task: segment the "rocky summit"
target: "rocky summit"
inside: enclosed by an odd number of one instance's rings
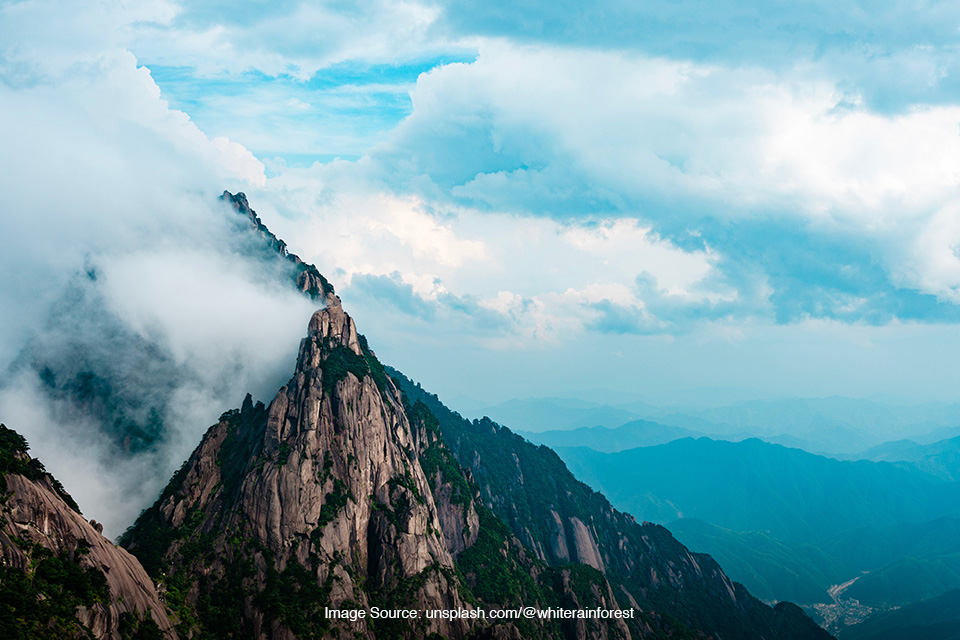
[[[179,613],[182,632],[230,629],[233,637],[279,638],[323,637],[334,630],[323,609],[403,605],[427,610],[468,607],[443,535],[440,514],[417,455],[415,440],[398,392],[333,295],[328,295],[325,308],[315,312],[301,346],[294,376],[267,407],[247,400],[239,411],[226,412],[157,502],[123,538],[123,545],[137,555],[158,579],[166,580],[168,599]],[[460,638],[466,633],[464,623],[440,620],[417,629]],[[352,624],[342,632],[351,637],[356,630]],[[359,630],[373,638],[372,627]]]

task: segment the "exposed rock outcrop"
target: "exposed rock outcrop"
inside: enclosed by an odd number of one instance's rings
[[[157,575],[180,581],[187,589],[181,604],[198,610],[205,590],[216,584],[244,595],[239,600],[238,631],[257,638],[375,635],[370,619],[353,622],[328,620],[322,608],[413,607],[420,610],[471,608],[461,592],[431,487],[418,460],[414,439],[400,396],[358,334],[353,322],[332,293],[311,319],[307,337],[301,343],[295,375],[267,407],[246,401],[240,411],[228,412],[207,435],[158,503],[140,519],[123,541]],[[464,637],[468,627],[463,620],[423,619],[408,625],[411,633],[440,633],[449,637]],[[272,598],[287,587],[298,592],[316,591],[296,612]],[[252,568],[251,574],[231,577],[240,564]],[[202,541],[205,549],[195,554],[192,548]]]
[[[99,524],[85,520],[64,490],[26,451],[26,442],[17,434],[0,424],[0,483],[4,488],[0,509],[2,524],[0,528],[0,582],[4,589],[18,588],[18,596],[35,602],[10,602],[10,594],[5,592],[0,608],[12,607],[17,625],[38,629],[55,628],[65,637],[86,637],[85,632],[100,640],[120,640],[122,632],[128,635],[141,627],[155,626],[160,636],[173,640],[177,637],[151,580],[135,557],[103,538]],[[8,617],[0,615],[0,624]]]

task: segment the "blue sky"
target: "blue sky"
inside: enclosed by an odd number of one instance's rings
[[[483,401],[608,389],[656,402],[658,395],[721,388],[764,396],[848,395],[957,400],[960,308],[960,83],[960,5],[943,2],[531,2],[210,3],[163,1],[79,8],[68,2],[4,2],[0,9],[0,72],[8,126],[34,131],[18,153],[46,147],[56,161],[64,137],[135,167],[166,172],[165,191],[186,194],[244,190],[269,227],[331,278],[380,356],[449,398],[464,394]],[[58,182],[72,164],[66,156],[46,171]],[[20,167],[23,158],[8,150],[4,166]],[[95,171],[81,187],[98,195]],[[80,127],[41,127],[44,118]],[[17,206],[36,207],[25,190]],[[8,300],[25,295],[8,287]],[[136,145],[145,130],[151,144]]]

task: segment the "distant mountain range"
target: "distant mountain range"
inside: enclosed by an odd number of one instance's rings
[[[787,599],[804,604],[834,631],[845,628],[842,621],[863,620],[874,612],[935,598],[949,590],[960,588],[960,483],[953,481],[959,438],[926,445],[898,442],[864,453],[895,461],[839,460],[753,439],[736,442],[684,437],[664,444],[652,444],[678,433],[657,423],[634,422],[615,429],[592,429],[534,434],[552,442],[563,442],[566,435],[586,446],[555,448],[576,476],[607,495],[616,506],[640,518],[666,524],[686,546],[712,554],[732,576],[766,601]],[[606,453],[587,446],[615,448],[618,437],[621,443],[646,442],[649,446]]]
[[[857,459],[889,462],[905,468],[913,468],[946,480],[960,480],[960,435],[928,444],[921,444],[912,440],[901,440],[885,443],[869,449],[854,456],[846,456],[850,459]]]
[[[634,420],[615,428],[601,426],[576,428],[571,430],[558,430],[539,432],[520,432],[532,442],[553,448],[562,447],[585,447],[599,452],[612,453],[634,448],[659,445],[683,438],[698,437],[702,434],[680,427],[671,426],[645,420]]]
[[[583,427],[603,427],[614,429],[635,420],[643,420],[686,430],[689,435],[707,435],[714,438],[738,440],[753,437],[818,453],[852,455],[892,440],[906,439],[925,444],[960,435],[960,405],[941,403],[910,405],[891,405],[872,401],[837,397],[819,398],[763,400],[705,409],[655,406],[640,402],[618,405],[606,405],[571,399],[543,398],[510,401],[472,411],[476,417],[484,416],[527,433],[535,433],[574,430]],[[613,447],[605,446],[603,450],[614,451]]]
[[[822,542],[847,530],[864,527],[882,527],[905,522],[922,522],[946,515],[960,515],[960,483],[946,483],[926,474],[883,463],[864,461],[841,461],[753,439],[734,442],[687,438],[656,446],[632,449],[615,453],[602,453],[584,447],[556,449],[576,476],[606,494],[618,506],[642,519],[665,523],[683,517],[699,518],[716,525],[740,531],[766,530],[783,540]]]

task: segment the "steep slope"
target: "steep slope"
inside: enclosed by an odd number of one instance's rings
[[[795,606],[784,602],[771,609],[750,596],[743,587],[730,581],[710,556],[690,553],[662,527],[645,523],[640,525],[629,515],[616,511],[604,497],[573,478],[557,455],[545,447],[538,447],[487,419],[470,422],[445,407],[439,399],[394,370],[388,369],[408,397],[424,403],[438,420],[448,446],[478,484],[482,500],[540,560],[552,565],[576,562],[589,565],[604,573],[616,592],[639,608],[657,611],[705,633],[724,638],[772,638],[829,637]]]
[[[96,638],[100,640],[177,638],[152,582],[135,558],[102,537],[98,524],[84,520],[74,501],[36,459],[30,458],[25,438],[0,424],[0,554],[0,635],[6,639],[31,638]]]
[[[444,531],[458,570],[480,606],[484,608],[510,609],[519,606],[572,609],[614,609],[631,606],[633,601],[624,602],[601,572],[589,565],[570,563],[551,567],[528,550],[503,522],[480,499],[480,489],[470,474],[456,460],[444,441],[440,422],[419,398],[412,406],[409,396],[403,393],[404,405],[419,443],[420,460],[425,473],[431,480]],[[607,621],[599,619],[552,621],[519,620],[514,624],[523,637],[607,638],[651,637],[700,637],[699,633],[674,620],[665,618],[651,611],[636,610],[629,619]]]
[[[871,575],[902,558],[929,558],[953,555],[960,551],[960,518],[941,517],[931,521],[915,524],[907,523],[876,529],[862,527],[849,531],[826,542],[821,547],[833,557],[842,558],[855,571],[870,571]],[[869,579],[866,575],[861,580]]]
[[[339,624],[324,617],[322,605],[350,608],[409,606],[424,609],[465,607],[429,486],[415,456],[413,437],[398,395],[369,351],[362,347],[355,326],[331,294],[326,307],[312,317],[307,338],[302,341],[295,375],[268,407],[246,401],[241,410],[224,414],[155,504],[124,537],[122,544],[140,557],[153,576],[165,576],[170,599],[184,612],[182,628],[220,637],[326,637],[329,633],[370,635],[397,622]],[[464,622],[439,620],[419,629],[457,637],[464,634]]]
[[[683,519],[671,523],[667,526],[687,547],[713,555],[732,578],[744,583],[752,593],[769,600],[787,599],[800,604],[826,603],[831,601],[827,594],[829,588],[856,578],[843,592],[843,597],[874,608],[897,606],[932,598],[950,590],[960,588],[960,519],[940,518],[933,521],[880,528],[856,528],[818,545],[780,540],[764,531],[739,532],[721,528],[696,519]]]
[[[844,559],[830,556],[821,549],[809,544],[784,542],[763,531],[737,532],[722,528],[697,519],[687,518],[668,523],[668,529],[688,548],[709,554],[717,560],[732,579],[742,582],[754,595],[768,601],[786,600],[800,604],[809,604],[828,601],[827,591],[830,586],[843,582],[855,573]]]

